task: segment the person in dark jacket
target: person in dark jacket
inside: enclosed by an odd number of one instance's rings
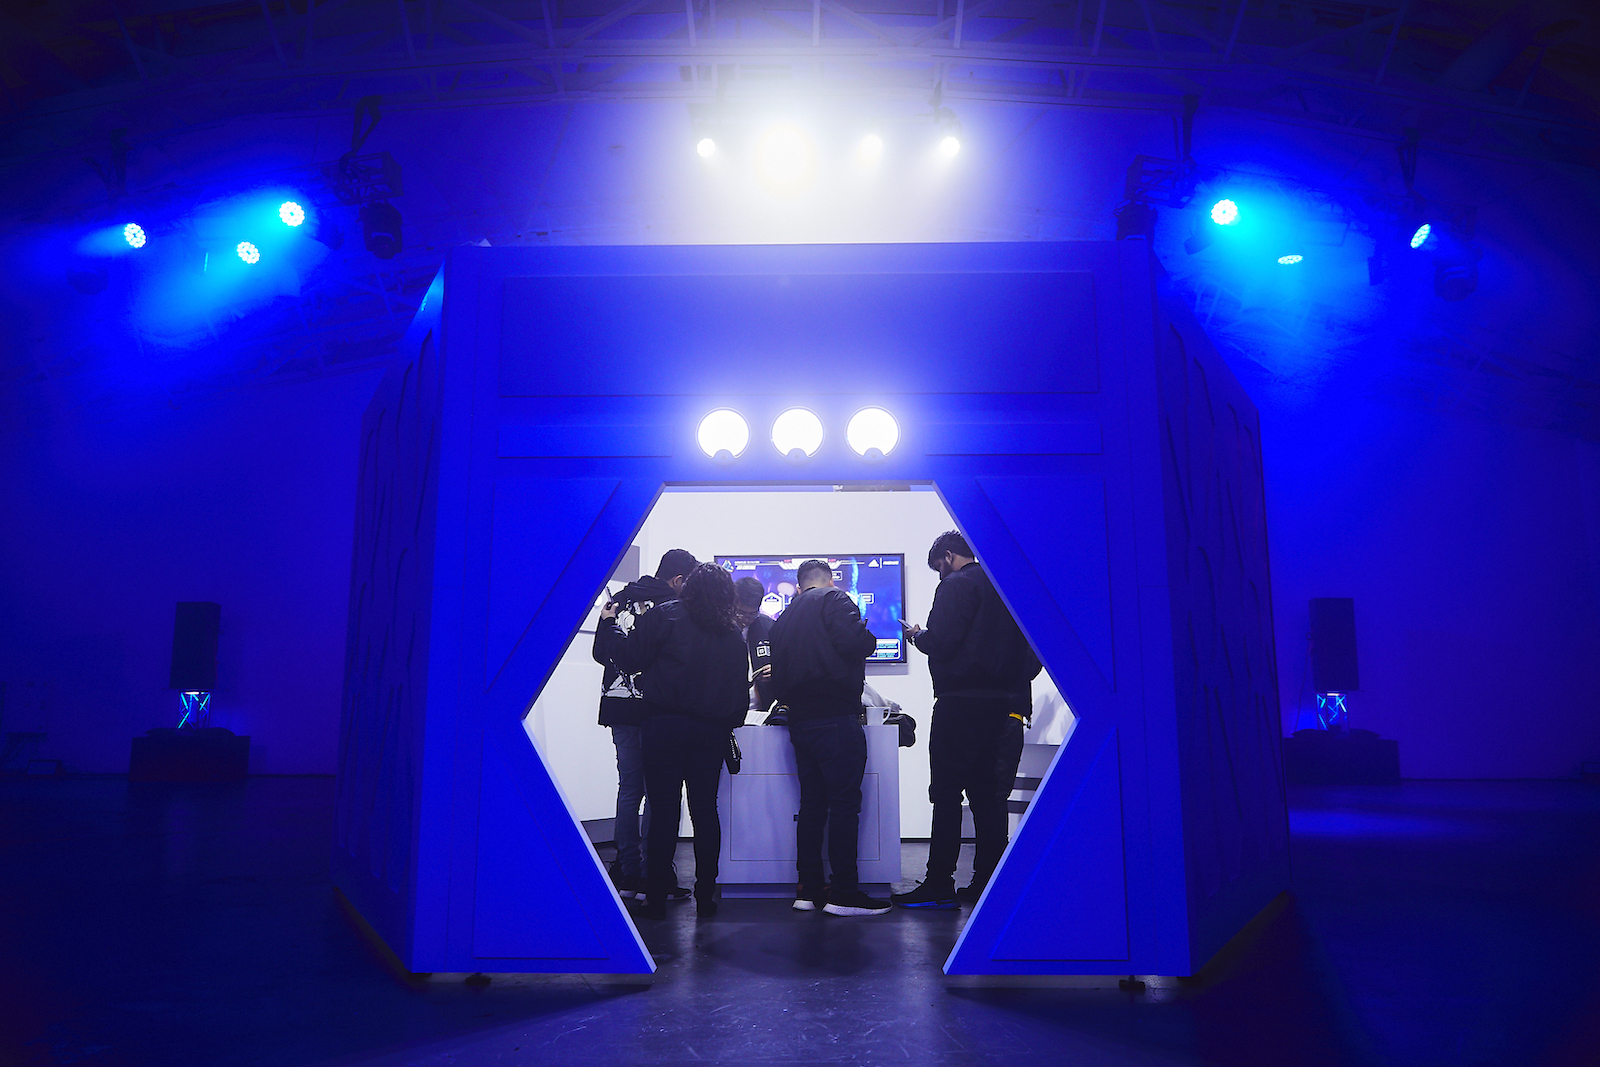
[[[648,866],[644,918],[663,918],[671,879],[671,864],[662,861],[674,853],[680,817],[679,793],[686,791],[694,834],[697,912],[703,917],[715,914],[721,829],[716,806],[719,775],[733,729],[743,722],[748,708],[748,654],[736,621],[732,578],[715,564],[700,564],[683,582],[677,599],[656,606],[638,618],[631,633],[624,634],[616,621],[616,604],[608,604],[602,611],[594,642],[595,656],[635,675],[645,708],[642,749],[647,794],[655,800],[648,845],[653,859]]]
[[[763,642],[769,642],[774,620],[763,614],[760,609],[766,591],[759,580],[745,576],[734,583],[736,600],[736,618],[746,643],[753,673],[766,664],[759,661],[759,648]],[[765,674],[760,674],[754,680],[751,691],[750,712],[765,713],[772,703],[770,682]]]
[[[808,912],[819,907],[834,915],[879,915],[890,910],[890,902],[872,899],[859,889],[857,860],[858,828],[868,745],[860,722],[866,659],[876,650],[876,638],[869,632],[854,601],[835,586],[831,565],[814,558],[799,565],[796,582],[801,590],[772,627],[772,680],[775,696],[788,709],[787,726],[797,763],[801,797],[796,825],[798,884],[794,908]],[[825,887],[822,847],[826,828],[832,882]]]
[[[647,836],[651,822],[641,746],[645,704],[634,673],[626,672],[596,652],[595,659],[604,666],[598,723],[611,729],[616,754],[618,785],[614,832],[617,854],[610,876],[624,900],[644,896],[648,854]],[[652,608],[675,598],[687,575],[700,565],[694,556],[684,549],[671,549],[663,555],[654,576],[646,575],[624,587],[614,598],[616,624],[624,635],[631,632],[637,620]],[[673,877],[672,899],[686,899],[688,891],[677,886]],[[644,801],[643,834],[640,817],[640,801]]]
[[[934,541],[927,564],[941,576],[926,627],[906,626],[907,638],[928,657],[935,698],[929,743],[932,826],[926,879],[915,889],[891,898],[906,907],[953,908],[963,901],[976,903],[1008,844],[1008,800],[1021,757],[1025,722],[1031,711],[1031,683],[1042,665],[961,533],[949,531]],[[963,792],[972,811],[976,848],[973,883],[957,891],[953,881],[960,847]]]

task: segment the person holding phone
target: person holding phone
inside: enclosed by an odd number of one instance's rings
[[[927,563],[940,576],[926,628],[902,622],[908,641],[928,656],[935,698],[929,738],[930,779],[929,794],[933,812],[927,875],[914,890],[890,895],[893,902],[904,907],[946,909],[977,901],[1008,844],[1008,800],[1022,754],[1024,723],[1031,710],[1031,682],[1043,667],[964,537],[955,530],[939,535],[930,549]],[[976,844],[973,881],[958,891],[953,883],[960,847],[963,793],[972,812]]]

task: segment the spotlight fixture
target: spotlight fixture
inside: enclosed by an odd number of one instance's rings
[[[703,158],[709,158],[715,154],[716,150],[716,143],[711,137],[705,137],[700,139],[696,145],[696,150],[699,156]]]
[[[749,428],[744,418],[737,412],[725,408],[711,411],[700,422],[697,433],[697,441],[703,452],[711,458],[723,461],[730,461],[743,453],[749,441]]]
[[[1424,222],[1415,231],[1408,242],[1412,250],[1430,248],[1437,243],[1433,233],[1433,227],[1431,223]]]
[[[961,151],[961,143],[958,137],[952,134],[947,134],[939,142],[939,152],[947,159],[953,158]]]
[[[360,211],[365,247],[380,259],[390,259],[403,250],[402,223],[400,212],[386,201],[373,201],[362,206]]]
[[[1124,204],[1113,212],[1117,223],[1116,240],[1140,239],[1152,240],[1158,212],[1146,202],[1135,200]]]
[[[305,220],[305,211],[296,201],[286,201],[278,208],[278,214],[282,222],[291,227],[299,227]]]
[[[259,249],[252,243],[248,241],[241,241],[236,247],[236,253],[243,262],[253,265],[259,261],[260,257]]]
[[[1210,218],[1215,224],[1224,226],[1236,224],[1239,217],[1239,210],[1237,204],[1232,199],[1222,199],[1215,203],[1210,210]]]
[[[881,156],[883,152],[883,142],[880,136],[876,134],[868,134],[861,139],[858,148],[858,154],[863,161],[870,162],[876,162]]]
[[[822,443],[824,432],[822,422],[815,413],[803,408],[791,408],[778,416],[773,425],[772,440],[779,453],[793,459],[808,458],[816,453]]]
[[[147,241],[146,232],[136,223],[130,222],[123,227],[122,233],[127,244],[136,249],[144,247]]]
[[[1277,262],[1281,265],[1294,265],[1302,262],[1303,256],[1299,254],[1290,254],[1278,257]]]
[[[892,414],[881,408],[869,407],[857,412],[848,423],[846,434],[847,441],[856,453],[868,459],[879,459],[890,453],[897,444],[899,435],[898,425]]]

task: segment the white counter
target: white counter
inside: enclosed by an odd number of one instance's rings
[[[793,748],[786,727],[746,726],[734,731],[743,755],[740,775],[721,774],[718,802],[723,830],[719,878],[725,896],[785,896],[792,893],[797,882],[795,829],[799,806],[799,784]],[[898,726],[863,726],[869,744],[858,839],[858,876],[863,888],[878,888],[901,881]]]

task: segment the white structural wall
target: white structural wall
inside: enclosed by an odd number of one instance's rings
[[[925,564],[927,549],[937,535],[957,525],[932,487],[914,487],[909,491],[839,491],[830,486],[809,490],[667,489],[635,538],[640,568],[651,574],[664,551],[685,547],[702,560],[733,554],[825,555],[851,553],[906,555],[906,615],[912,621],[924,621],[939,579]],[[601,671],[589,654],[596,615],[593,610],[524,722],[580,820],[609,818],[614,814],[616,774],[609,731],[596,725]],[[929,833],[927,734],[933,698],[926,658],[912,649],[907,664],[868,664],[868,683],[918,721],[917,745],[900,751],[901,824],[904,837],[926,837]],[[1071,727],[1072,714],[1048,677],[1043,673],[1034,683],[1034,722],[1027,741],[1059,745]]]

